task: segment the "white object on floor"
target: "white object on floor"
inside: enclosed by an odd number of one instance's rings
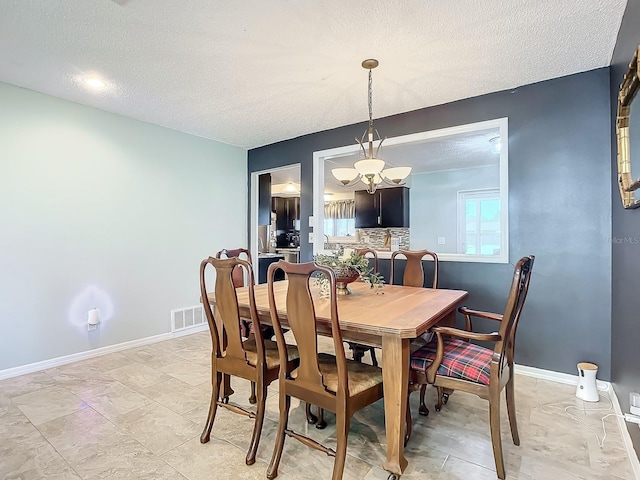
[[[576,397],[584,401],[591,402],[599,402],[599,396],[596,381],[596,377],[598,366],[594,364],[585,362],[577,363],[578,373],[578,383],[576,391]]]

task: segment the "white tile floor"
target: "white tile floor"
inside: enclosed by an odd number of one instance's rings
[[[206,417],[210,393],[209,372],[210,338],[205,332],[14,378],[0,382],[0,478],[5,480],[66,479],[170,480],[263,479],[271,454],[278,414],[277,385],[270,387],[265,423],[256,465],[244,465],[253,421],[219,408],[210,443],[202,445],[198,439]],[[598,404],[585,404],[574,397],[574,387],[517,375],[516,399],[521,446],[512,445],[506,415],[502,422],[507,478],[524,480],[561,479],[633,479],[633,474],[615,417],[605,419],[607,438],[602,449],[590,428],[602,436],[601,417],[614,411],[580,411],[584,408],[609,408],[610,402],[605,398]],[[417,415],[417,394],[413,394],[414,432],[406,452],[409,465],[402,479],[496,479],[489,432],[487,401],[456,391],[440,413],[432,409],[429,418]],[[382,400],[356,414],[350,430],[345,479],[384,480],[388,475],[381,467],[385,454]],[[331,478],[332,459],[288,438],[279,471],[279,480]],[[306,425],[303,406],[293,400],[290,427],[310,433],[316,440],[336,444],[333,416],[327,413],[329,425],[324,431]],[[235,381],[233,401],[248,407],[248,383]],[[564,411],[568,406],[577,406],[571,412],[585,422],[581,425]],[[430,387],[428,402],[432,406],[436,401]]]

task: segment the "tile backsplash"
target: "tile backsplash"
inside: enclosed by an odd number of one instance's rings
[[[384,243],[388,233],[392,237],[397,237],[399,241],[399,249],[409,249],[409,244],[410,228],[366,228],[364,229],[356,229],[355,242],[342,244],[338,243],[325,243],[325,249],[330,250],[337,250],[341,247],[350,248],[371,248],[377,250],[389,250],[388,245],[385,249]]]

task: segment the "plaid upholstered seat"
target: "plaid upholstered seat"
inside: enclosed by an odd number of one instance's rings
[[[444,354],[442,362],[438,369],[437,374],[469,381],[485,385],[489,385],[490,375],[490,367],[493,351],[489,349],[455,338],[444,338]],[[434,360],[437,348],[437,343],[435,339],[412,354],[411,359],[411,368],[415,370],[426,370]]]

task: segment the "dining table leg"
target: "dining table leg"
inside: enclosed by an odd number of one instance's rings
[[[382,340],[382,365],[387,453],[383,468],[387,471],[401,476],[408,463],[404,455],[404,443],[409,369],[410,339],[405,339],[392,335],[383,335]]]

